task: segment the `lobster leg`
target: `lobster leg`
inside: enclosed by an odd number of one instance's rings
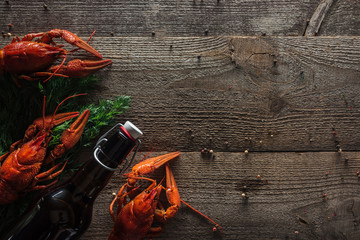
[[[27,192],[41,190],[49,188],[51,186],[52,186],[57,183],[58,180],[56,178],[55,180],[49,183],[50,184],[42,185],[38,185],[31,187],[30,188],[25,190],[25,192]]]
[[[155,221],[161,223],[160,226],[154,226],[150,227],[146,236],[150,238],[159,235],[162,231],[164,227],[165,222],[169,219],[174,217],[178,211],[180,207],[180,195],[175,181],[174,176],[170,168],[168,163],[165,165],[166,169],[166,189],[165,187],[167,199],[171,206],[166,210],[164,208],[160,202],[157,202],[157,208],[155,211],[154,215]],[[165,188],[163,187],[161,186],[161,188]]]
[[[55,172],[54,171],[62,164],[60,163],[59,163],[53,167],[46,171],[38,174],[39,175],[36,175],[34,179],[38,182],[41,182],[53,179],[54,178],[61,174],[61,173],[64,169],[67,163],[67,161],[63,164],[62,168]]]
[[[170,205],[170,206],[166,211],[163,209],[157,209],[155,213],[156,217],[159,221],[164,223],[167,219],[173,218],[176,214],[181,205],[180,199],[180,195],[175,180],[173,173],[168,164],[165,165],[166,171],[166,193],[167,199]]]
[[[17,76],[17,80],[22,79],[22,80],[31,81],[37,81],[43,79],[45,77],[50,77],[54,76],[67,78],[69,76],[57,73],[45,72],[37,72],[27,75],[21,75]]]
[[[118,193],[111,203],[109,209],[109,211],[113,221],[115,222],[116,218],[116,216],[115,216],[113,208],[116,201],[118,201],[117,214],[120,211],[121,207],[123,204],[125,198],[122,198],[121,200],[121,195],[122,197],[124,190],[125,192],[126,185],[127,184],[123,185],[120,189]],[[120,197],[120,201],[119,199]]]
[[[116,221],[116,216],[118,215],[122,208],[124,206],[128,203],[126,200],[127,197],[138,190],[138,187],[131,190],[132,191],[126,192],[125,191],[127,185],[125,183],[120,189],[118,193],[110,205],[109,210],[111,216],[114,222]],[[153,180],[155,183],[148,187],[147,190],[152,189],[156,184],[155,180]],[[113,210],[115,203],[117,203],[116,210],[116,214],[114,214],[114,210]],[[132,200],[131,196],[130,199]]]
[[[55,65],[50,68],[45,72],[37,72],[26,75],[21,75],[17,76],[17,80],[22,79],[28,81],[35,81],[43,79],[46,77],[50,77],[55,76],[67,78],[67,77],[74,78],[82,78],[94,73],[99,70],[111,64],[113,60],[100,60],[96,61],[86,60],[75,59],[68,62],[67,65]]]
[[[169,166],[169,164],[166,164],[166,193],[167,199],[171,206],[165,211],[161,204],[160,205],[159,204],[160,208],[155,211],[155,216],[157,220],[163,224],[167,221],[167,219],[173,218],[176,214],[181,205],[181,201],[183,203],[191,209],[198,214],[202,216],[215,225],[213,229],[214,231],[218,229],[220,229],[222,233],[223,231],[222,227],[209,217],[202,213],[180,198],[180,197],[173,173]],[[159,227],[153,229],[154,233],[156,234],[163,229],[158,229]]]
[[[82,78],[94,73],[99,70],[111,64],[113,60],[101,60],[95,61],[85,60],[76,59],[69,61],[66,66],[64,65],[57,65],[52,67],[48,70],[50,75],[56,71],[55,75],[61,75],[72,78]]]
[[[175,180],[173,173],[169,166],[169,164],[166,164],[165,169],[166,167],[166,194],[168,201],[169,202],[171,206],[167,209],[166,214],[166,218],[171,218],[175,216],[181,204],[180,201],[180,195]]]
[[[85,110],[78,118],[75,122],[71,124],[69,128],[64,131],[62,135],[60,140],[61,144],[57,145],[50,153],[45,162],[45,163],[49,163],[60,157],[68,150],[75,146],[75,145],[79,140],[83,132],[90,113],[90,111],[89,110]]]
[[[56,183],[57,181],[57,179],[53,180],[53,181],[46,185],[35,185],[39,182],[41,182],[53,179],[62,173],[67,163],[67,161],[63,164],[62,168],[55,172],[54,171],[62,164],[60,163],[58,164],[46,171],[39,174],[35,176],[34,180],[32,183],[32,187],[29,188],[28,191],[39,190],[44,189]]]

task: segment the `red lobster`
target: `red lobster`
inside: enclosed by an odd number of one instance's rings
[[[67,54],[77,50],[67,51],[54,43],[53,38],[61,38],[70,44],[82,49],[94,55],[99,58],[103,56],[86,42],[67,30],[54,29],[47,32],[33,33],[25,35],[20,41],[20,37],[15,37],[12,42],[0,50],[0,75],[5,71],[10,73],[18,86],[20,86],[19,79],[22,79],[30,81],[48,78],[43,81],[45,82],[53,76],[69,77],[74,78],[81,78],[93,73],[107,66],[113,62],[110,60],[101,60],[95,61],[75,59],[68,62],[67,67],[64,64]],[[64,58],[61,64],[50,67],[57,58]],[[32,40],[38,37],[42,37],[33,42]]]
[[[51,128],[75,117],[79,116],[79,112],[74,112],[55,114],[58,108],[67,98],[59,104],[52,116],[44,117],[36,119],[28,128],[23,139],[16,142],[10,147],[10,151],[0,157],[2,164],[0,168],[0,204],[7,204],[13,202],[18,198],[20,193],[42,189],[54,184],[57,180],[52,180],[52,182],[46,185],[37,185],[41,182],[53,179],[62,172],[66,164],[64,163],[60,170],[56,170],[60,167],[61,162],[44,172],[40,172],[43,163],[52,163],[54,166],[54,160],[62,156],[64,152],[72,148],[79,140],[85,127],[89,114],[89,110],[85,110],[70,127],[63,132],[59,144],[47,155],[47,146],[51,139],[50,132]]]
[[[114,222],[114,226],[112,231],[109,236],[108,240],[139,240],[148,237],[152,237],[160,234],[166,221],[174,217],[179,209],[182,202],[189,207],[215,224],[214,230],[218,227],[223,230],[219,225],[208,217],[192,207],[181,199],[173,174],[167,162],[179,156],[181,152],[174,152],[160,156],[147,159],[137,164],[132,168],[132,172],[125,174],[128,178],[128,182],[122,186],[117,195],[112,202],[110,206],[110,213]],[[149,174],[164,164],[166,168],[166,188],[161,185],[161,183],[157,185],[155,180],[143,177],[141,175]],[[135,182],[140,179],[150,180],[152,183],[147,189],[136,195],[137,189]],[[166,194],[170,207],[165,210],[163,206],[159,201],[160,192],[164,189],[166,190]],[[115,216],[113,209],[115,202],[117,202],[117,211]],[[160,226],[153,226],[154,222],[160,223]],[[130,202],[126,201],[129,196]]]

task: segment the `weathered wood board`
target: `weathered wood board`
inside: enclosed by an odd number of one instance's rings
[[[7,0],[0,3],[0,30],[6,33],[8,29],[7,24],[14,24],[12,32],[21,35],[27,32],[42,31],[53,28],[63,28],[83,35],[95,30],[102,36],[150,36],[154,34],[158,36],[203,36],[208,35],[212,36],[227,35],[263,35],[300,36],[304,34],[308,23],[318,5],[322,1],[314,0],[305,1],[289,0],[282,1],[256,0],[187,0],[149,1],[145,0],[103,1],[87,1],[83,0],[69,1],[21,1]],[[355,0],[334,1],[329,9],[320,28],[319,35],[359,35],[360,31],[359,27],[360,4]]]
[[[4,37],[0,38],[0,47],[8,44],[14,35],[46,31],[53,28],[67,29],[86,39],[96,30],[90,42],[105,57],[113,60],[112,66],[97,73],[101,81],[92,99],[113,98],[120,95],[129,95],[132,100],[131,110],[117,118],[119,122],[132,121],[144,132],[143,143],[137,161],[155,145],[153,156],[176,150],[183,151],[181,157],[172,163],[182,198],[223,225],[224,235],[212,231],[212,225],[186,207],[181,208],[177,216],[166,224],[165,231],[156,239],[359,239],[360,187],[357,172],[360,168],[359,146],[360,88],[360,2],[352,0],[334,1],[329,0],[285,1],[251,0],[208,1],[198,0],[140,1],[8,1],[0,2],[0,29]],[[93,222],[88,231],[81,239],[106,239],[113,226],[107,211],[113,195],[126,180],[117,173],[95,203]],[[203,148],[214,149],[216,158],[203,157],[200,153]],[[154,176],[159,180],[164,172],[160,171]],[[79,57],[93,57],[78,51]]]
[[[356,172],[360,169],[360,152],[289,153],[245,153],[214,152],[214,158],[202,157],[199,152],[185,152],[171,163],[182,198],[196,208],[209,216],[222,225],[225,235],[212,231],[212,224],[183,205],[176,217],[168,221],[163,232],[157,239],[335,239],[358,239],[360,219],[360,189],[359,178]],[[89,229],[81,239],[92,239],[97,240],[106,239],[113,226],[111,218],[107,210],[115,192],[125,183],[125,179],[116,173],[109,184],[96,201],[93,216],[93,221]],[[160,168],[155,178],[161,180],[164,173]],[[162,153],[153,153],[149,156],[156,156]],[[139,154],[136,159],[140,160],[143,154]],[[242,197],[243,192],[248,198]]]
[[[114,61],[112,66],[98,74],[102,79],[96,97],[111,98],[120,95],[129,95],[132,100],[132,109],[126,114],[120,116],[119,121],[130,120],[137,124],[145,132],[143,150],[149,150],[157,143],[157,150],[169,151],[173,150],[200,151],[203,147],[212,148],[217,151],[296,151],[334,151],[338,148],[345,150],[359,150],[359,99],[360,37],[240,37],[140,38],[126,38],[118,37],[94,38],[91,42],[104,56]]]
[[[359,81],[360,71],[360,37],[197,37],[181,38],[95,37],[91,42],[105,57],[113,60],[112,66],[97,74],[102,80],[95,98],[112,98],[119,95],[129,95],[132,100],[132,109],[126,114],[120,116],[119,121],[130,120],[137,124],[145,132],[143,150],[150,150],[156,143],[158,151],[170,151],[174,150],[199,151],[205,147],[220,151],[311,151],[355,150],[359,150],[359,126],[360,104],[358,96],[360,89]]]
[[[225,226],[225,239],[274,238],[306,239],[343,234],[351,240],[358,234],[356,211],[354,216],[347,211],[349,204],[357,208],[359,187],[356,172],[359,167],[356,153],[345,153],[350,156],[347,162],[336,151],[340,147],[344,150],[358,150],[359,106],[358,95],[359,59],[359,37],[227,37],[151,38],[95,37],[91,43],[106,57],[114,60],[112,67],[98,74],[102,81],[94,99],[128,94],[133,99],[131,111],[119,117],[119,121],[131,120],[145,132],[142,151],[147,151],[157,142],[156,151],[167,150],[195,151],[184,154],[174,165],[175,170],[183,198]],[[170,222],[165,231],[159,238],[171,238],[175,235],[182,239],[217,239],[222,235],[213,234],[208,223],[189,210],[181,210],[178,217]],[[117,177],[96,203],[93,224],[83,239],[104,239],[111,228],[111,220],[104,211],[112,199],[111,194],[125,181]],[[202,159],[199,151],[204,147],[227,152],[216,154],[216,159]],[[275,153],[272,151],[327,151],[334,151],[327,153]],[[241,196],[243,185],[247,185],[249,199],[245,201]],[[250,150],[249,156],[232,152],[242,152],[246,149]],[[303,227],[296,218],[299,214],[302,222],[309,222]],[[321,197],[325,192],[329,196],[325,203]],[[255,151],[270,151],[274,153],[251,153]],[[257,174],[264,177],[260,180],[256,178]],[[341,216],[334,219],[334,212]]]
[[[102,79],[97,95],[102,98],[112,98],[119,95],[129,95],[132,100],[132,109],[126,114],[120,116],[120,123],[125,118],[135,122],[145,132],[144,149],[148,150],[157,143],[157,150],[175,150],[200,151],[202,147],[212,148],[217,151],[243,151],[247,148],[251,151],[333,151],[340,147],[344,150],[358,150],[360,102],[358,95],[360,91],[359,79],[360,73],[360,37],[230,37],[150,38],[95,37],[91,42],[105,57],[113,60],[112,66],[98,74]]]

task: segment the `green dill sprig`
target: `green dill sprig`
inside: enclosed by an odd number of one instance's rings
[[[46,95],[45,110],[47,115],[52,114],[59,103],[67,97],[81,93],[87,93],[91,94],[99,80],[95,76],[90,76],[80,79],[74,79],[54,77],[45,84],[38,82],[21,82],[22,87],[20,88],[14,83],[10,75],[6,74],[0,77],[0,155],[8,151],[11,144],[16,141],[22,138],[27,127],[38,117],[42,117],[43,107],[43,96]],[[70,99],[62,104],[58,111],[59,113],[64,112],[77,111],[81,113],[86,109],[90,109],[90,115],[80,141],[75,146],[56,162],[64,162],[70,159],[63,173],[74,172],[78,168],[80,163],[75,160],[83,147],[89,147],[99,136],[101,131],[105,128],[115,124],[116,119],[118,115],[123,113],[130,107],[130,98],[126,96],[121,96],[108,100],[99,100],[98,103],[88,103],[88,97],[78,97]],[[6,205],[0,206],[0,236],[6,232],[8,228],[18,221],[20,217],[38,194],[35,192],[30,192],[24,197],[20,197],[16,202]],[[72,119],[54,127],[51,131],[52,138],[47,149],[50,149],[59,144],[62,132],[70,126],[74,119]],[[46,166],[41,171],[45,171]]]
[[[58,104],[67,97],[81,93],[90,93],[94,90],[96,85],[100,80],[93,75],[79,79],[75,79],[54,77],[44,84],[41,82],[35,82],[21,81],[21,88],[15,84],[12,78],[9,74],[0,76],[0,155],[6,152],[12,143],[22,138],[27,127],[37,118],[42,116],[43,108],[43,96],[46,96],[45,110],[47,114],[52,114]],[[86,98],[78,97],[67,101],[61,107],[60,112],[73,111],[79,111],[79,105],[83,105],[86,101]]]
[[[81,139],[79,145],[86,147],[90,146],[93,140],[99,137],[100,131],[104,128],[114,124],[116,120],[116,116],[125,112],[129,108],[130,102],[130,98],[126,96],[121,96],[113,100],[100,100],[98,104],[91,104],[83,106],[79,109],[80,113],[87,109],[90,110],[89,118],[88,120]],[[53,137],[50,143],[49,142],[49,147],[60,143],[61,133],[70,126],[73,120],[71,120],[53,128],[52,133]]]

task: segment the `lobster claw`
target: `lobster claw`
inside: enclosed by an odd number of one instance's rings
[[[70,44],[78,47],[98,57],[98,58],[102,58],[102,55],[86,42],[73,33],[69,31],[65,30],[57,29],[53,29],[46,33],[48,34],[50,38],[61,38],[63,39]]]
[[[16,142],[12,144],[10,148],[10,152],[14,151],[17,147],[22,145],[23,143],[27,142],[36,136],[37,133],[42,130],[50,129],[53,127],[73,118],[79,116],[79,112],[70,112],[66,113],[57,114],[54,116],[46,116],[45,118],[41,117],[34,120],[32,124],[26,129],[25,134],[23,139]],[[1,161],[1,156],[0,158],[0,163]]]
[[[125,174],[128,178],[128,183],[131,187],[135,185],[139,175],[146,175],[152,173],[157,169],[169,161],[175,158],[180,155],[180,152],[176,151],[178,152],[174,152],[159,156],[146,159],[137,164],[133,167],[131,172],[127,174]]]
[[[61,143],[54,148],[50,153],[46,160],[46,163],[52,162],[54,160],[60,157],[68,150],[75,146],[75,145],[79,140],[83,132],[90,113],[90,110],[85,110],[77,119],[76,121],[71,124],[69,128],[64,131],[60,139]]]
[[[175,180],[172,170],[170,168],[168,162],[165,166],[166,168],[166,193],[167,199],[171,206],[167,209],[166,214],[166,218],[171,218],[175,216],[179,209],[181,205],[180,196]]]
[[[64,146],[66,150],[68,150],[72,148],[79,140],[83,132],[90,113],[90,110],[85,110],[77,119],[77,120],[70,125],[70,127],[63,132],[61,138],[61,142]]]
[[[71,78],[82,78],[94,73],[99,70],[111,64],[113,60],[94,60],[96,61],[86,60],[75,59],[70,61],[69,61],[66,66],[64,65],[58,65],[54,66],[49,69],[49,72],[56,72],[56,74],[60,74],[65,75]]]
[[[133,177],[130,175],[136,174],[137,176],[140,175],[146,175],[151,173],[169,161],[175,158],[180,155],[180,152],[176,151],[178,152],[174,152],[159,156],[146,159],[137,164],[132,168],[132,172],[128,173],[129,177]]]
[[[42,129],[51,128],[65,122],[66,121],[78,116],[79,116],[79,112],[66,112],[68,113],[63,113],[57,114],[54,116],[50,115],[45,117],[46,118],[40,117],[38,118],[33,121],[33,123],[29,128],[34,126],[35,128],[36,126],[37,130]]]
[[[71,32],[66,30],[57,29],[53,29],[47,32],[34,33],[28,34],[23,37],[21,41],[30,41],[36,37],[40,37],[41,36],[40,42],[48,44],[51,43],[55,45],[54,41],[53,43],[53,38],[61,38],[63,39],[70,44],[78,47],[94,55],[99,58],[102,58],[102,55],[86,42],[80,38],[75,34]],[[12,41],[15,43],[16,39]],[[96,32],[94,31],[93,35]]]

